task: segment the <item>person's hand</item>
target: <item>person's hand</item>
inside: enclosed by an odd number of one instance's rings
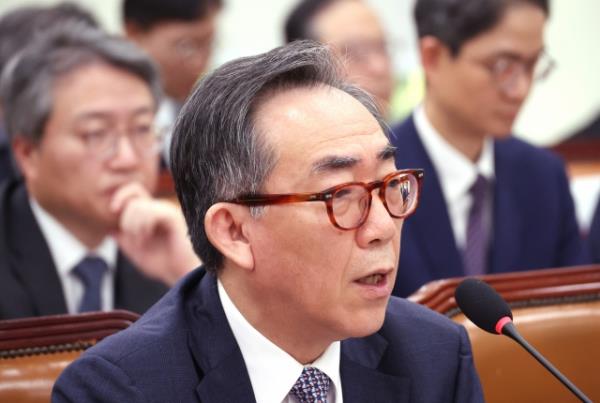
[[[188,236],[188,229],[180,209],[172,203],[167,201],[154,199],[140,183],[132,183],[124,186],[116,192],[111,201],[111,210],[119,215],[119,230],[114,236],[122,250],[142,272],[151,277],[171,286],[181,277],[199,265],[200,261],[194,252]]]

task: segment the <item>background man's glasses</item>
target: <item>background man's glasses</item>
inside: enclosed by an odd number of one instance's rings
[[[514,89],[520,78],[524,75],[528,78],[534,81],[541,81],[548,77],[550,73],[554,70],[556,63],[546,52],[542,51],[539,56],[531,60],[525,60],[514,57],[504,56],[497,58],[492,62],[483,64],[491,74],[492,78],[500,90],[504,92],[510,92]]]
[[[162,138],[162,130],[160,130],[153,124],[139,124],[131,127],[125,132],[120,132],[116,129],[112,127],[81,131],[78,135],[83,141],[89,153],[101,161],[105,161],[114,157],[118,154],[121,137],[125,136],[137,155],[142,158],[148,158],[154,156],[159,152]]]
[[[380,180],[367,183],[359,182],[344,183],[327,189],[318,193],[295,193],[291,194],[247,195],[236,198],[227,202],[252,206],[257,206],[318,201],[325,202],[330,222],[337,228],[343,230],[350,230],[358,228],[366,221],[371,207],[373,190],[379,189],[378,195],[390,215],[394,218],[402,219],[407,217],[413,213],[417,206],[421,182],[424,174],[422,169],[409,169],[392,172]]]

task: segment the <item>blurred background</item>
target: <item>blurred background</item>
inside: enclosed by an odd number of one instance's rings
[[[597,20],[600,15],[600,0],[579,0],[575,1],[551,0],[551,16],[546,32],[548,52],[557,61],[557,68],[549,77],[535,86],[516,124],[515,131],[517,135],[537,145],[546,146],[553,145],[599,121],[600,113],[600,48],[597,42],[600,37],[600,25]],[[286,16],[297,0],[226,0],[224,9],[220,16],[218,35],[211,64],[215,66],[231,59],[265,51],[283,43],[283,24]],[[404,89],[401,99],[395,98],[393,115],[399,119],[418,102],[422,93],[422,80],[420,74],[412,16],[413,0],[370,0],[371,5],[378,11],[393,44],[395,69],[398,85]],[[121,0],[75,0],[94,13],[107,30],[121,33]],[[57,0],[0,0],[0,13],[25,4],[54,4]]]

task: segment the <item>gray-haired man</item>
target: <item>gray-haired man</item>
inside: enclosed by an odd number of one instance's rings
[[[0,192],[0,318],[9,318],[121,308],[143,312],[163,294],[166,288],[162,283],[171,284],[183,273],[197,265],[198,261],[187,238],[185,222],[175,207],[152,199],[149,195],[156,183],[158,166],[158,142],[152,124],[160,94],[158,79],[154,67],[144,54],[128,42],[83,25],[72,23],[49,32],[10,61],[3,72],[1,87],[3,106],[14,155],[25,179],[5,183]]]
[[[390,296],[395,279],[402,223],[416,208],[422,170],[395,171],[393,150],[373,101],[360,90],[341,81],[326,49],[310,42],[296,42],[268,53],[228,63],[202,81],[186,104],[176,126],[172,155],[174,179],[194,246],[206,267],[188,276],[132,327],[110,338],[88,352],[64,372],[54,388],[53,402],[287,402],[475,402],[483,400],[465,329],[424,308]]]

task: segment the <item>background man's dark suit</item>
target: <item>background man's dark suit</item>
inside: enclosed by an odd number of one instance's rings
[[[495,176],[492,225],[492,242],[488,260],[491,273],[503,272],[584,264],[588,261],[576,222],[573,202],[563,164],[560,159],[549,152],[532,146],[513,137],[494,141]],[[425,176],[418,209],[412,217],[404,223],[400,263],[394,294],[401,296],[409,295],[422,285],[432,280],[464,275],[461,253],[456,246],[447,209],[438,176],[418,134],[412,116],[403,123],[393,128],[392,144],[397,147],[396,164],[399,168],[425,168]]]
[[[593,262],[600,264],[600,198],[599,200],[592,221],[588,235],[588,243]]]
[[[48,246],[30,208],[27,192],[22,182],[9,182],[0,187],[0,319],[67,313],[67,308],[60,280],[52,259]],[[161,297],[167,289],[164,285],[149,279],[138,272],[135,268],[123,255],[119,253],[115,278],[114,305],[116,309],[125,309],[142,313]]]
[[[239,403],[254,402],[254,395],[242,355],[229,326],[218,295],[216,277],[199,269],[189,275],[175,287],[139,321],[126,330],[106,339],[65,370],[55,385],[53,402],[198,402]],[[465,330],[428,309],[400,299],[391,298],[384,325],[378,333],[365,338],[342,341],[340,366],[344,402],[388,403],[393,402],[465,402],[480,401],[480,385],[473,366],[470,348]],[[69,396],[62,394],[68,389]]]

